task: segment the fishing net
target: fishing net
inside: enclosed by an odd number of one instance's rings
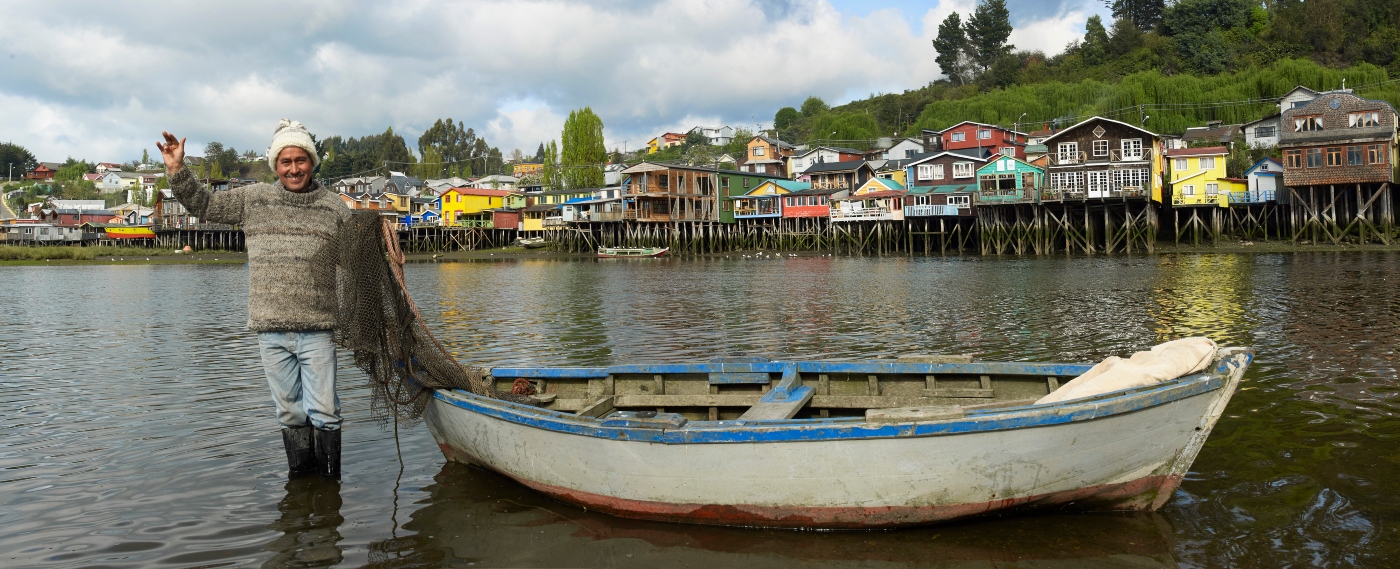
[[[482,369],[461,365],[433,336],[423,322],[405,287],[402,273],[403,255],[398,246],[396,233],[376,211],[355,212],[343,227],[339,247],[337,286],[339,302],[336,332],[337,346],[352,352],[355,365],[369,375],[372,394],[371,413],[382,424],[392,419],[411,425],[420,420],[434,389],[458,389],[484,396],[526,402],[526,397],[499,393],[484,381]]]

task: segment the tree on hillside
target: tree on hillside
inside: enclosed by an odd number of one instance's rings
[[[140,164],[149,164],[150,160],[149,156],[148,149],[143,149],[142,153],[143,152]]]
[[[93,172],[94,168],[89,164],[84,161],[75,161],[71,160],[63,166],[59,168],[55,175],[55,181],[75,181],[82,180],[84,175]]]
[[[696,128],[686,133],[685,145],[690,146],[708,145],[709,140],[700,129]]]
[[[802,116],[811,119],[829,110],[829,105],[820,98],[816,96],[810,96],[801,104],[801,112]]]
[[[1114,19],[1127,19],[1138,29],[1143,31],[1152,30],[1161,21],[1165,5],[1164,0],[1105,0],[1105,6],[1111,8]]]
[[[1099,16],[1095,15],[1088,17],[1086,24],[1086,32],[1080,50],[1085,63],[1089,65],[1098,65],[1103,63],[1106,58],[1109,40],[1109,36]]]
[[[602,165],[606,162],[606,151],[603,135],[603,122],[588,106],[572,112],[566,120],[561,135],[561,162],[564,186],[571,189],[595,188],[603,186],[605,178]]]
[[[543,161],[545,153],[545,146],[543,142],[541,142],[536,152],[532,158],[533,162],[539,163]]]
[[[1222,72],[1230,67],[1233,57],[1232,45],[1225,35],[1231,30],[1248,26],[1252,7],[1250,0],[1179,0],[1163,13],[1162,24],[1175,41],[1179,56],[1192,68],[1198,71],[1212,74]]]
[[[37,160],[28,150],[21,146],[9,142],[0,144],[0,168],[4,168],[0,171],[8,180],[11,176],[22,178],[26,171],[37,165]]]
[[[1111,31],[1107,51],[1107,58],[1112,59],[1119,58],[1141,47],[1144,42],[1144,34],[1136,25],[1126,18],[1120,18],[1115,21]]]
[[[774,128],[779,131],[785,130],[801,117],[799,113],[794,107],[783,107],[776,112],[774,118]]]
[[[968,40],[959,13],[953,12],[939,25],[937,37],[932,42],[937,55],[935,60],[940,69],[953,85],[964,85],[970,79],[967,68],[968,58]]]
[[[1002,56],[1011,53],[1014,47],[1006,42],[1013,29],[1009,19],[1009,13],[1004,0],[980,0],[966,26],[966,31],[971,54],[979,69],[984,71],[988,69]]]
[[[559,164],[559,156],[558,147],[555,141],[551,140],[547,144],[543,145],[542,170],[543,186],[546,191],[551,191],[561,189],[562,179]]]

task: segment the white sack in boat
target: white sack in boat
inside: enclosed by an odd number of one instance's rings
[[[1087,371],[1036,402],[1039,405],[1089,397],[1118,390],[1151,385],[1201,371],[1211,363],[1217,351],[1216,342],[1204,337],[1189,337],[1160,344],[1147,351],[1139,351],[1126,360],[1116,356],[1110,356]]]

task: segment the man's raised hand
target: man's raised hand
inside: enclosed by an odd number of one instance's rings
[[[161,153],[163,159],[168,173],[172,175],[184,167],[185,145],[185,139],[183,138],[177,140],[175,136],[168,132],[163,132],[164,144],[158,142],[157,147]]]

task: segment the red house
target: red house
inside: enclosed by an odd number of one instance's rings
[[[846,197],[849,193],[849,189],[833,188],[816,188],[792,192],[783,196],[782,218],[830,217],[830,200]]]
[[[110,223],[117,214],[111,211],[105,210],[52,209],[41,211],[40,220],[59,226],[68,227],[78,227],[85,223]]]
[[[943,131],[941,137],[943,150],[954,150],[984,148],[991,149],[992,153],[1010,156],[1025,160],[1026,154],[1027,134],[1004,128],[999,126],[969,121],[965,121]]]
[[[62,165],[58,163],[41,162],[33,170],[26,174],[25,178],[29,180],[53,180],[57,171]]]
[[[519,210],[515,210],[503,208],[489,210],[492,214],[493,228],[498,229],[521,229],[522,216]]]

